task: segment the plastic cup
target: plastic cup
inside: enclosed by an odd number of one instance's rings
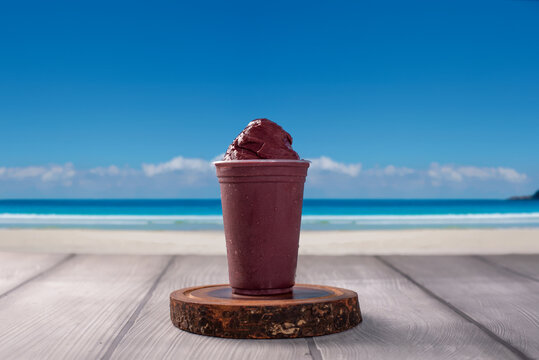
[[[304,184],[310,162],[305,160],[234,160],[214,162],[220,185],[230,284],[234,294],[251,295],[271,295],[291,292],[294,285],[299,243]]]

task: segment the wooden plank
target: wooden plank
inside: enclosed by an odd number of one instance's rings
[[[533,255],[512,255],[490,256],[476,256],[481,260],[504,269],[517,275],[539,282],[539,257],[538,253]]]
[[[539,283],[504,270],[471,256],[439,256],[423,257],[419,256],[409,257],[392,256],[385,259],[419,283],[458,309],[466,316],[479,323],[506,343],[522,353],[522,357],[533,358],[539,358]]]
[[[305,339],[281,340],[242,340],[207,337],[184,332],[174,327],[171,322],[169,308],[169,295],[174,290],[185,287],[198,285],[228,283],[228,277],[226,260],[225,256],[178,256],[169,270],[164,276],[133,326],[121,339],[111,358],[126,359],[136,358],[147,359],[262,359],[270,358],[275,359],[310,359],[309,352]]]
[[[12,252],[0,252],[0,297],[2,297],[16,287],[33,279],[43,273],[56,266],[68,257],[67,255],[53,254],[14,253]]]
[[[76,256],[61,266],[0,299],[0,359],[27,359],[31,358],[48,359],[74,359],[83,358],[94,359],[102,356],[138,306],[169,261],[170,256]]]
[[[344,333],[314,338],[313,344],[321,357],[325,359],[371,358],[376,359],[436,359],[459,358],[513,359],[518,357],[504,346],[491,338],[479,328],[461,317],[442,303],[427,294],[411,282],[375,258],[363,256],[323,257],[300,257],[297,280],[301,282],[309,282],[348,288],[358,292],[363,318],[363,322],[357,327]]]

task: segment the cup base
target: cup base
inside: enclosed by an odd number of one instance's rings
[[[286,294],[292,292],[293,287],[287,287],[289,288],[269,289],[246,289],[232,288],[232,293],[234,294],[243,295],[256,296],[273,295],[277,295]]]

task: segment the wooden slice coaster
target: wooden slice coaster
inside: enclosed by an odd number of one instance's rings
[[[356,326],[362,321],[357,294],[353,291],[334,287],[318,285],[297,284],[289,294],[273,296],[249,296],[233,294],[229,285],[215,285],[185,288],[172,292],[170,297],[171,322],[180,329],[202,335],[230,338],[252,338],[257,339],[310,337],[338,333]]]

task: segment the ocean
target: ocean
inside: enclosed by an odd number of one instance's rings
[[[539,227],[539,201],[477,200],[438,200],[342,199],[305,199],[303,207],[302,230],[407,229],[430,228],[474,228]],[[0,200],[0,228],[79,228],[157,230],[209,230],[223,229],[220,199],[149,199],[115,200]]]

